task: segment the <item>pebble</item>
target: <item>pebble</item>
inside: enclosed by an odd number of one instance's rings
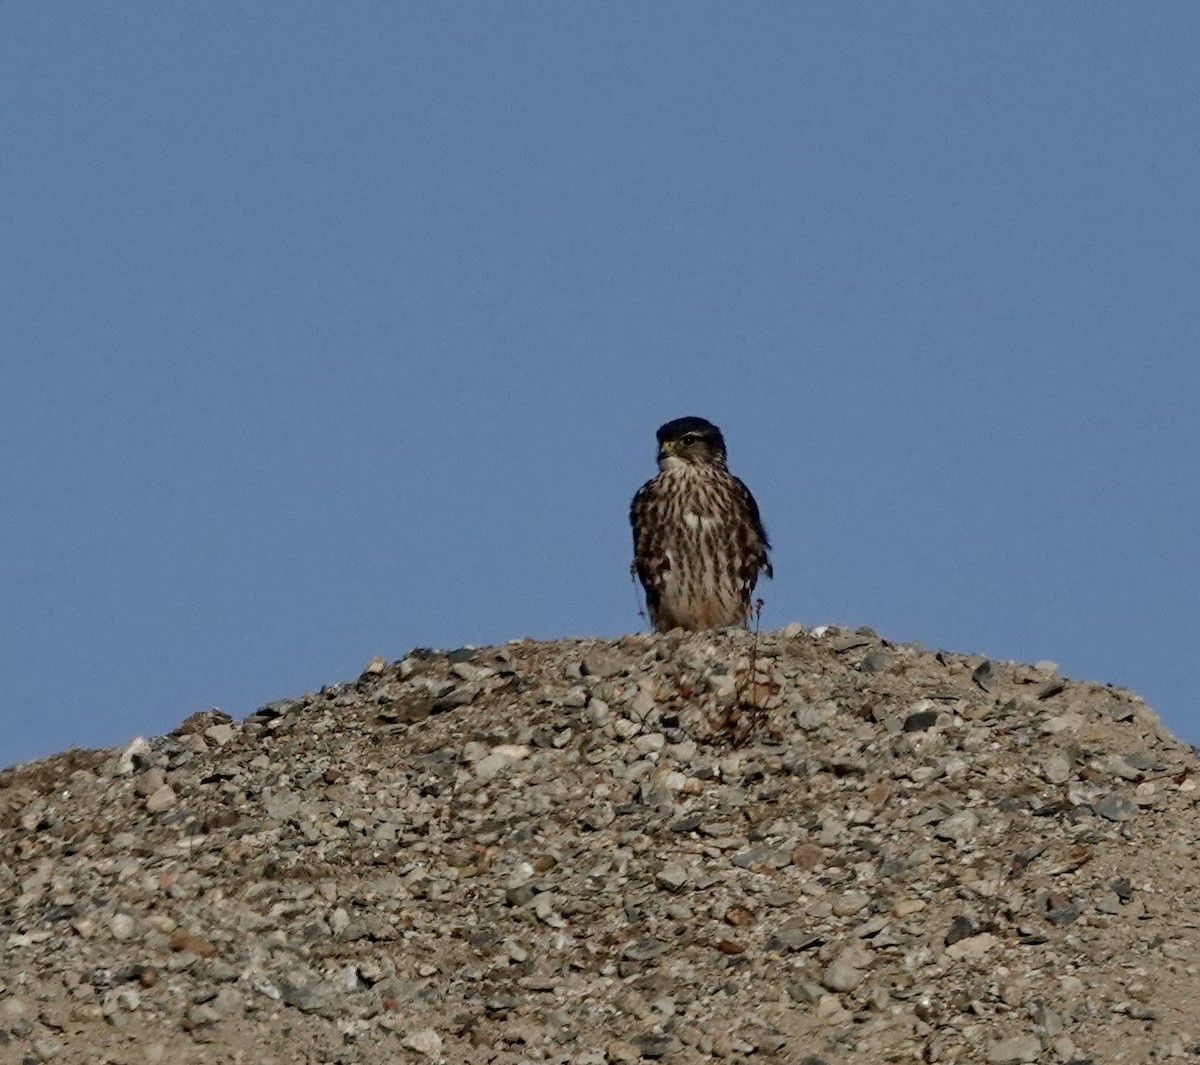
[[[852,991],[858,987],[866,977],[866,967],[871,964],[871,957],[861,950],[850,950],[841,955],[822,973],[822,984],[831,991],[840,992]]]
[[[211,726],[204,730],[204,736],[218,746],[223,746],[231,741],[236,732],[235,726],[230,723],[221,723]]]
[[[405,1034],[401,1041],[401,1046],[432,1059],[436,1059],[442,1054],[443,1040],[434,1028],[426,1027]]]
[[[642,1056],[640,1048],[629,1042],[622,1040],[612,1040],[605,1046],[605,1060],[613,1065],[634,1065],[641,1060]]]
[[[109,923],[109,929],[113,938],[119,941],[131,939],[136,929],[136,920],[129,913],[119,912],[111,916]]]
[[[999,942],[997,937],[989,933],[982,933],[961,938],[947,947],[946,952],[950,957],[958,959],[975,959],[983,956],[997,946]]]
[[[1138,804],[1127,798],[1114,792],[1106,795],[1094,804],[1094,808],[1097,814],[1110,821],[1119,822],[1127,821],[1135,817],[1138,812]]]
[[[170,935],[168,942],[169,949],[175,952],[188,952],[203,958],[211,958],[216,955],[217,949],[210,941],[203,937],[183,929],[178,929]]]
[[[156,789],[145,799],[145,807],[149,813],[160,813],[170,809],[175,806],[177,798],[173,788],[165,784]]]
[[[844,917],[851,916],[858,913],[867,907],[870,902],[870,896],[863,892],[847,892],[834,898],[831,905],[833,916]]]
[[[989,1065],[1021,1065],[1037,1061],[1042,1053],[1041,1042],[1035,1035],[1025,1035],[1012,1037],[989,1043],[987,1047],[986,1058]]]
[[[268,817],[278,820],[285,821],[289,820],[298,813],[301,805],[300,797],[289,789],[282,788],[268,790],[264,795],[263,808]]]
[[[148,757],[152,751],[148,742],[144,737],[134,737],[122,751],[117,760],[114,775],[119,776],[126,776],[132,773],[138,760]]]
[[[490,780],[516,763],[505,753],[498,751],[494,751],[476,763],[474,770],[476,777],[482,780]]]
[[[679,863],[670,863],[658,872],[655,877],[656,883],[670,891],[675,892],[681,891],[689,882],[689,874],[687,869]]]
[[[1071,777],[1071,764],[1066,757],[1060,754],[1054,754],[1047,757],[1042,764],[1042,775],[1051,784],[1063,784]]]
[[[901,918],[907,917],[920,912],[925,909],[928,904],[924,899],[902,899],[898,900],[893,904],[892,911],[896,917]]]
[[[964,810],[950,816],[939,822],[934,831],[935,837],[942,840],[964,843],[971,839],[976,833],[979,823],[979,816],[973,810]]]

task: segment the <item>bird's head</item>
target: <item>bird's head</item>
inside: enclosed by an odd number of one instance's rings
[[[718,427],[705,419],[692,416],[673,420],[660,427],[656,434],[659,445],[658,462],[660,469],[664,470],[688,464],[726,466],[726,449],[722,434]]]

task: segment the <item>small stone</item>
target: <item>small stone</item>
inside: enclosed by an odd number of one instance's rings
[[[870,896],[864,892],[846,892],[834,898],[832,905],[832,912],[834,916],[843,917],[852,916],[865,909],[870,902]]]
[[[50,1061],[59,1056],[64,1048],[62,1044],[52,1036],[45,1036],[34,1041],[33,1046],[34,1053],[39,1061]]]
[[[781,868],[790,863],[791,857],[776,847],[756,847],[736,854],[731,859],[732,863],[739,868],[750,869],[765,865],[774,868]]]
[[[135,794],[144,797],[149,796],[165,785],[165,773],[162,768],[157,766],[149,769],[138,776],[134,786]]]
[[[136,923],[134,919],[129,913],[118,912],[109,919],[109,929],[113,938],[122,941],[131,938],[135,931]]]
[[[514,764],[514,760],[497,750],[492,752],[479,761],[474,768],[475,776],[481,780],[491,780]]]
[[[750,1052],[762,1052],[769,1056],[775,1056],[787,1046],[787,1040],[780,1031],[772,1028],[753,1026],[741,1030],[740,1034],[743,1040],[750,1048]]]
[[[971,810],[963,810],[946,818],[939,823],[934,831],[934,835],[938,839],[960,843],[964,843],[975,835],[979,822],[978,814]]]
[[[997,937],[990,933],[981,933],[976,935],[968,936],[955,942],[947,947],[946,954],[956,959],[976,959],[981,957],[996,946],[999,941]]]
[[[991,661],[984,660],[972,673],[972,681],[985,691],[990,693],[995,691],[999,685],[999,679]]]
[[[177,929],[169,938],[168,945],[172,952],[189,952],[204,958],[211,958],[216,955],[217,949],[212,943],[202,937],[184,929]]]
[[[1066,732],[1077,732],[1084,726],[1084,720],[1081,714],[1074,712],[1069,712],[1047,718],[1042,723],[1042,730],[1049,735],[1055,735]],[[1057,691],[1052,691],[1052,694],[1057,694]],[[1044,698],[1039,694],[1038,699]]]
[[[164,784],[146,798],[145,805],[148,812],[153,813],[165,812],[176,804],[176,796],[174,790],[168,785]]]
[[[999,997],[1005,1004],[1011,1007],[1017,1007],[1023,1002],[1028,991],[1028,986],[1024,980],[1012,980],[999,985]]]
[[[650,937],[646,937],[626,944],[621,953],[622,958],[633,961],[643,961],[650,960],[658,956],[668,949],[668,945],[663,941]]]
[[[601,652],[590,652],[584,656],[580,662],[580,670],[583,675],[602,678],[614,676],[622,671],[622,666],[620,662],[615,656]]]
[[[899,918],[908,917],[925,909],[928,905],[925,900],[917,898],[902,899],[893,904],[892,911],[895,916]]]
[[[149,756],[151,752],[150,745],[144,737],[135,737],[124,749],[119,757],[115,771],[115,776],[127,776],[133,772],[137,762]]]
[[[1139,808],[1135,802],[1114,792],[1110,792],[1094,804],[1093,808],[1098,815],[1110,821],[1119,822],[1128,821],[1136,816]]]
[[[284,1003],[303,1012],[317,1013],[328,1005],[329,990],[317,973],[304,967],[298,967],[281,975],[279,982],[279,992]]]
[[[945,945],[950,946],[975,934],[976,930],[974,923],[967,917],[960,915],[954,918],[945,937]]]
[[[665,737],[660,733],[644,733],[637,736],[634,740],[634,748],[643,753],[648,753],[661,751],[666,743]]]
[[[1071,765],[1067,758],[1060,754],[1053,754],[1042,763],[1042,775],[1050,784],[1064,784],[1071,776]]]
[[[1106,761],[1106,768],[1113,775],[1128,781],[1137,781],[1142,778],[1144,769],[1134,765],[1124,757],[1113,754]]]
[[[1031,1016],[1035,1024],[1042,1029],[1049,1038],[1054,1038],[1063,1031],[1063,1020],[1057,1012],[1039,1002],[1032,1011]]]
[[[289,820],[299,812],[301,800],[294,792],[285,788],[267,790],[264,800],[264,809],[268,817],[276,820],[285,821]]]
[[[802,951],[822,944],[824,940],[820,935],[814,934],[808,922],[801,918],[792,918],[779,927],[767,942],[767,949],[775,950]]]
[[[792,864],[799,870],[808,871],[823,863],[824,859],[824,851],[822,847],[814,843],[801,843],[794,848],[791,855]]]
[[[820,708],[802,704],[793,710],[793,719],[797,727],[806,732],[812,732],[821,728],[831,717],[831,713]]]
[[[938,719],[938,710],[929,709],[916,711],[908,714],[903,723],[903,731],[907,733],[925,731],[935,726]]]
[[[631,1043],[621,1040],[612,1040],[605,1046],[605,1060],[612,1065],[634,1065],[641,1060],[641,1052],[639,1048]]]
[[[824,972],[821,979],[822,984],[831,991],[840,992],[852,991],[860,985],[866,976],[865,968],[870,962],[870,957],[861,951],[851,950],[840,955]]]
[[[223,746],[230,741],[235,733],[235,726],[229,723],[221,723],[208,727],[203,734],[217,746]]]
[[[1108,714],[1114,722],[1120,723],[1132,720],[1135,715],[1134,707],[1128,703],[1114,700],[1108,707]]]
[[[878,673],[886,669],[890,661],[890,654],[884,648],[876,648],[867,653],[859,665],[859,671],[866,674],[873,674]]]
[[[436,1059],[440,1056],[443,1042],[439,1034],[433,1028],[429,1027],[407,1033],[402,1040],[402,1046],[427,1057]]]
[[[885,805],[891,797],[894,791],[893,786],[886,782],[882,782],[874,785],[867,791],[866,796],[867,801],[872,805],[877,807]]]
[[[601,802],[590,809],[581,819],[585,826],[594,830],[600,830],[612,824],[616,816],[614,806],[608,802]]]
[[[472,684],[476,684],[495,676],[495,671],[489,667],[477,665],[465,661],[452,664],[451,675]],[[583,706],[582,701],[573,705]]]
[[[1047,920],[1056,925],[1065,925],[1074,923],[1083,912],[1083,901],[1077,898],[1066,899],[1061,896],[1051,896],[1048,902]]]
[[[278,1001],[282,999],[282,993],[272,980],[263,974],[258,974],[251,977],[251,986],[257,991],[273,1001]]]
[[[853,1014],[843,1007],[838,996],[833,994],[824,994],[817,1001],[816,1011],[819,1018],[828,1025],[833,1026],[839,1025],[849,1020]]]
[[[1069,1036],[1064,1035],[1053,1041],[1053,1048],[1059,1059],[1064,1062],[1070,1062],[1079,1057],[1075,1043]]]
[[[679,892],[686,886],[689,880],[688,870],[681,864],[672,862],[668,864],[656,874],[655,881],[661,887],[673,892]]]
[[[659,1032],[649,1032],[634,1037],[633,1042],[641,1052],[642,1057],[655,1060],[677,1052],[682,1049],[683,1045],[679,1039],[672,1034]]]
[[[986,1054],[986,1059],[989,1065],[1023,1065],[1037,1061],[1042,1051],[1040,1040],[1034,1035],[1024,1035],[989,1043]]]
[[[644,721],[655,708],[656,704],[653,696],[645,686],[640,686],[638,692],[629,703],[629,711],[640,721]]]
[[[505,891],[506,902],[511,906],[522,907],[530,904],[539,892],[537,885],[530,882],[523,883],[509,886]]]
[[[493,749],[493,753],[497,753],[509,758],[512,762],[517,762],[525,759],[532,753],[532,749],[526,744],[502,744],[497,746]]]

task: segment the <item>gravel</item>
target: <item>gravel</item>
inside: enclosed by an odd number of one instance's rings
[[[162,1062],[369,1065],[393,1063],[809,1062],[1145,1062],[1194,1059],[1200,1035],[1197,977],[1197,760],[1133,694],[1060,676],[1052,661],[1029,665],[894,644],[867,630],[791,626],[777,632],[644,635],[412,652],[396,662],[373,658],[360,678],[264,706],[239,723],[218,711],[194,715],[172,733],[104,751],[74,750],[0,772],[0,1061],[135,1064]]]

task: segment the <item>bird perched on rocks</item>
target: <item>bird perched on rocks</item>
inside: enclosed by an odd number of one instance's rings
[[[672,420],[657,429],[659,473],[638,490],[629,510],[634,542],[633,571],[641,582],[652,624],[658,632],[678,628],[697,630],[747,624],[751,608],[751,596],[760,572],[773,576],[768,554],[770,546],[754,497],[744,483],[728,471],[724,439],[717,425],[695,416]]]

